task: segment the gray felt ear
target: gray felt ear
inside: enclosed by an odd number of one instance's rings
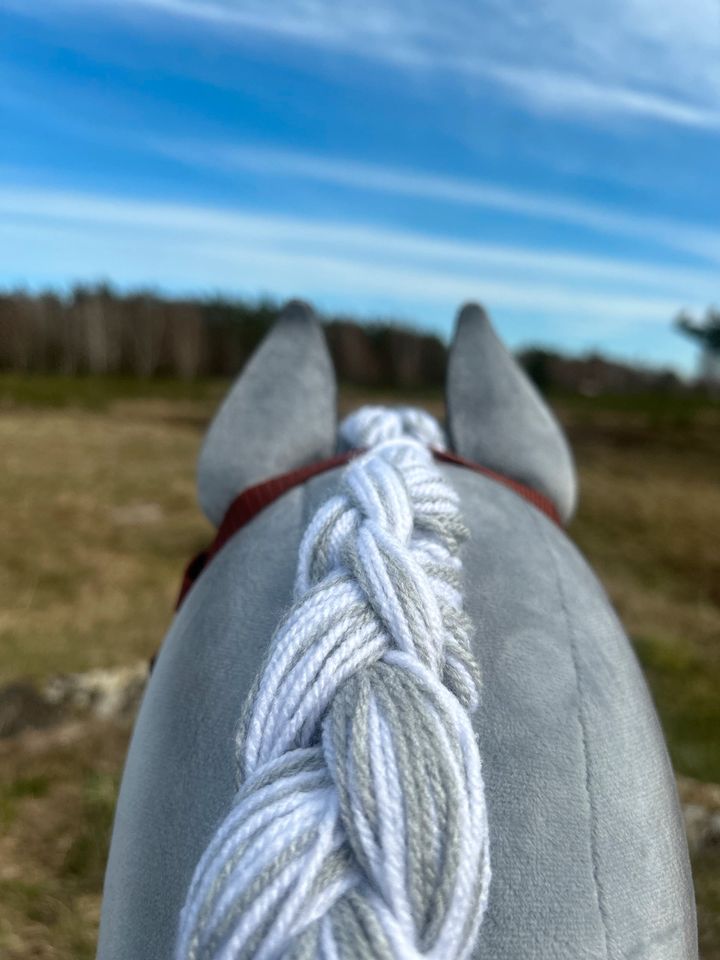
[[[449,434],[454,450],[460,455],[522,482],[548,496],[553,501],[563,521],[569,519],[576,505],[577,483],[572,456],[561,428],[533,385],[495,333],[485,311],[476,304],[467,304],[460,311],[449,359],[446,390]]]
[[[200,454],[198,468],[198,496],[203,511],[215,526],[219,524],[232,500],[244,489],[271,477],[328,457],[334,452],[336,440],[336,384],[334,370],[322,330],[309,305],[293,300],[283,310],[280,317],[235,382],[210,425]]]

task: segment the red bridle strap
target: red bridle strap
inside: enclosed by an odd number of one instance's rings
[[[213,558],[237,532],[264,509],[290,490],[301,485],[313,477],[345,465],[353,458],[361,454],[363,450],[352,450],[324,460],[269,479],[246,489],[235,498],[228,509],[211,545],[192,559],[185,571],[176,607],[180,606],[195,581]],[[562,526],[558,512],[551,500],[534,489],[495,471],[462,458],[450,452],[433,450],[435,460],[464,467],[489,478],[510,489],[542,512],[558,525]]]

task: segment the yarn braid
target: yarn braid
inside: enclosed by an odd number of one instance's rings
[[[490,877],[487,823],[479,753],[470,718],[480,695],[478,671],[470,650],[468,622],[463,610],[458,550],[465,535],[456,495],[440,474],[427,447],[445,445],[438,423],[419,410],[367,407],[344,420],[340,443],[369,450],[345,467],[339,492],[318,509],[301,542],[293,606],[274,636],[267,661],[249,697],[236,739],[240,786],[231,808],[198,864],[182,912],[176,957],[180,960],[349,960],[353,958],[468,958],[486,907]]]

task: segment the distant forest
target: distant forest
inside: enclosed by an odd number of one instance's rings
[[[50,291],[33,295],[22,291],[0,293],[0,369],[73,375],[109,374],[148,378],[162,375],[190,380],[202,377],[232,376],[239,370],[277,316],[280,306],[272,301],[249,302],[225,298],[171,299],[146,290],[121,294],[106,285],[78,286],[64,296]],[[340,381],[365,386],[405,388],[436,387],[444,382],[447,348],[439,338],[381,320],[361,324],[348,317],[324,318],[328,341]],[[609,361],[597,355],[573,359],[545,349],[527,349],[518,356],[541,389],[558,389],[589,394],[682,389],[682,381],[671,371],[641,369]]]

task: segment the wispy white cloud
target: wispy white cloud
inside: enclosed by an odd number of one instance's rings
[[[40,17],[52,8],[77,6],[122,14],[148,12],[164,17],[179,17],[244,33],[255,31],[379,59],[415,69],[438,70],[501,84],[511,95],[536,108],[587,119],[632,117],[713,131],[720,130],[720,7],[715,0],[636,0],[551,0],[538,5],[534,0],[427,0],[421,3],[407,0],[264,0],[47,0],[32,13]],[[27,12],[27,4],[8,0]]]
[[[540,110],[561,114],[578,113],[590,117],[642,117],[668,123],[710,131],[720,131],[720,107],[698,105],[690,101],[630,87],[584,79],[571,73],[492,65],[485,68],[484,72]]]
[[[600,258],[464,243],[457,240],[309,220],[263,217],[241,211],[45,190],[0,189],[0,230],[6,252],[0,268],[4,281],[44,279],[33,272],[38,262],[49,264],[65,278],[104,275],[129,283],[159,283],[186,290],[218,286],[253,294],[271,290],[278,295],[300,294],[349,308],[381,302],[402,314],[418,301],[448,317],[460,300],[477,297],[494,309],[522,312],[531,317],[554,318],[544,334],[583,330],[597,340],[633,327],[664,328],[680,306],[698,308],[715,286],[714,272],[672,270]]]
[[[710,263],[720,263],[720,231],[702,225],[655,217],[641,216],[583,201],[507,187],[488,182],[421,173],[413,170],[372,165],[288,151],[244,146],[151,139],[145,143],[151,149],[185,163],[234,171],[247,171],[268,176],[300,178],[362,191],[375,192],[497,211],[552,223],[565,223],[603,234],[645,240],[669,250],[690,253]]]

